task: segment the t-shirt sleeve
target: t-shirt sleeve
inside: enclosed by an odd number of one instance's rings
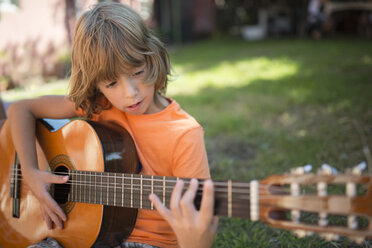
[[[188,131],[181,136],[178,141],[175,147],[173,154],[173,165],[172,172],[173,176],[179,177],[196,178],[203,179],[210,178],[210,174],[207,156],[204,140],[204,133],[203,128],[199,126]]]

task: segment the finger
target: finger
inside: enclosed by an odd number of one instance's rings
[[[171,211],[165,207],[158,197],[154,194],[150,194],[149,197],[150,200],[154,205],[157,210],[160,214],[170,225],[173,220],[173,217]]]
[[[62,229],[63,229],[63,224],[61,219],[50,209],[46,207],[45,209],[47,214],[47,219],[49,218],[56,226],[57,228]]]
[[[58,216],[58,218],[64,221],[68,220],[67,219],[67,217],[63,210],[61,209],[57,203],[51,196],[49,193],[49,192],[46,191],[44,195],[44,199],[47,206],[51,211]]]
[[[49,172],[45,172],[43,176],[45,181],[45,182],[50,183],[54,183],[61,184],[65,183],[69,180],[69,176],[62,176],[53,174]]]
[[[196,210],[194,203],[195,196],[198,188],[198,181],[195,179],[191,179],[190,182],[189,186],[187,190],[184,194],[180,202],[180,204],[183,216],[184,216],[188,219],[192,219],[195,214]]]
[[[212,221],[214,210],[214,189],[213,182],[210,180],[206,180],[204,183],[203,189],[203,193],[200,210],[200,219],[202,222],[206,222],[208,223]]]
[[[42,217],[46,224],[48,229],[51,230],[53,226],[52,220],[49,217],[46,211],[43,206],[40,206]]]
[[[183,215],[181,215],[180,205],[180,200],[182,196],[182,192],[184,185],[184,181],[182,180],[178,180],[172,192],[172,194],[170,204],[170,208],[175,218],[179,218]]]

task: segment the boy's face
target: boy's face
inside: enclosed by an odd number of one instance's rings
[[[150,83],[145,82],[145,66],[141,66],[143,67],[134,68],[127,74],[122,75],[115,81],[103,81],[98,83],[98,88],[103,94],[110,102],[113,106],[122,111],[133,115],[152,114],[163,110],[157,106],[154,101],[155,85]]]

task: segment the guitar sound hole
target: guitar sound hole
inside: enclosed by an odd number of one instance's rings
[[[53,184],[54,194],[54,198],[58,204],[65,204],[67,201],[68,203],[68,198],[70,191],[70,185],[68,182],[65,184]],[[60,166],[56,168],[54,172],[58,175],[68,175],[68,168],[64,166]]]

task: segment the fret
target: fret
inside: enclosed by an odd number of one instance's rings
[[[151,179],[151,194],[155,193],[154,192],[154,180],[153,182],[154,177],[152,174]],[[153,202],[151,200],[151,210],[154,210]]]
[[[100,186],[100,191],[99,189],[100,195],[100,203],[102,206],[103,202],[103,191],[104,193],[103,186],[103,176],[102,174],[104,173],[100,173],[100,183],[101,181]]]
[[[82,202],[86,203],[88,200],[88,194],[87,179],[87,172],[83,171],[85,172],[80,172],[82,175],[83,181],[79,183],[83,184],[82,185],[83,194],[83,198]]]
[[[95,173],[91,171],[89,172],[90,178],[89,184],[90,186],[90,202],[91,204],[95,204],[95,197],[94,199],[95,193]]]
[[[140,208],[141,206],[141,197],[142,197],[140,193],[141,189],[141,175],[134,175],[132,174],[133,181],[132,185],[133,199],[133,205],[132,207],[136,208]]]
[[[96,173],[92,174],[94,175],[94,203],[97,203],[97,174]]]
[[[133,207],[133,174],[131,174],[131,198],[130,198],[131,200],[130,205],[132,209]]]
[[[73,171],[68,172],[70,173],[71,190],[71,201],[76,201],[76,188],[75,175]]]
[[[231,180],[228,180],[228,187],[227,185],[228,189],[228,217],[231,217],[232,215],[232,184]]]
[[[77,179],[76,184],[77,182],[78,191],[79,195],[78,196],[77,201],[81,201],[82,197],[81,196],[81,191],[82,193],[81,188],[81,182],[80,184],[81,178],[81,174],[80,176],[79,172],[76,173],[78,173],[77,175]]]
[[[116,178],[117,174],[115,172],[114,174],[114,186],[113,184],[114,190],[113,205],[116,206],[116,186],[117,188],[116,183]]]
[[[124,206],[124,202],[125,204],[124,200],[125,196],[125,174],[123,174],[122,179],[122,202],[121,206],[125,207]]]
[[[66,200],[70,201],[74,201],[72,200],[73,194],[73,185],[71,183],[72,178],[71,175],[70,171],[68,171],[69,181],[66,183],[70,183],[70,189],[68,193],[68,199]]]
[[[85,202],[85,194],[84,179],[85,179],[84,176],[85,175],[84,172],[79,172],[81,176],[80,177],[79,186],[80,184],[81,190],[81,202]]]
[[[140,208],[142,208],[142,198],[143,190],[142,173],[140,176]]]
[[[92,192],[92,186],[93,186],[91,178],[92,177],[92,173],[91,171],[87,171],[86,181],[87,189],[87,203],[92,203],[92,196],[91,198]]]
[[[116,172],[116,182],[115,180],[116,184],[115,186],[116,190],[116,195],[115,199],[116,203],[113,205],[118,206],[122,206],[122,195],[123,197],[122,190],[122,181],[123,179],[122,174],[117,174]]]
[[[85,189],[85,202],[88,203],[89,203],[89,194],[90,188],[89,190],[90,185],[88,180],[89,176],[89,172],[85,172],[84,175],[85,173],[84,178],[84,182],[83,182]]]
[[[142,194],[141,192],[142,198],[142,204],[141,208],[146,209],[151,209],[151,202],[148,197],[149,195],[152,191],[153,186],[152,183],[152,176],[142,175]]]
[[[166,184],[165,181],[165,176],[163,176],[163,205],[166,205],[165,202],[166,204],[165,199],[165,191],[166,193],[165,189],[166,191],[165,184]]]
[[[82,202],[86,202],[86,172],[82,172],[84,171],[80,172],[82,175],[82,181],[80,181],[80,183],[82,190]]]
[[[79,172],[77,172],[76,177],[76,183],[78,190],[77,201],[81,201],[82,197],[81,196],[81,181],[80,183],[81,179],[81,174],[80,176]]]
[[[90,171],[87,171],[86,174],[86,179],[85,183],[87,188],[87,203],[91,203],[91,186],[92,188],[91,183],[91,175]]]
[[[131,180],[128,178],[130,178],[130,174],[123,174],[123,181],[122,192],[123,190],[122,204],[125,208],[126,207],[130,208],[130,195],[131,187],[129,185]]]
[[[158,196],[158,197],[161,201],[163,197],[162,192],[163,185],[163,181],[161,176],[152,176],[152,193],[153,193]],[[154,205],[153,208],[154,209],[155,209]]]
[[[88,181],[89,187],[89,203],[93,204],[95,203],[94,200],[94,192],[95,194],[94,187],[94,183],[93,179],[94,175],[94,172],[90,171],[89,172],[89,183]]]
[[[81,202],[86,202],[85,199],[85,190],[86,192],[85,185],[85,173],[86,172],[83,171],[79,172],[81,175],[81,181],[80,179],[79,183],[81,186],[81,192],[82,196],[81,198]]]
[[[108,196],[110,196],[109,192],[111,179],[111,174],[109,173],[107,173],[106,177],[105,175],[106,180],[106,184],[103,186],[105,186],[106,196],[106,205],[110,205],[109,201],[110,197]]]

